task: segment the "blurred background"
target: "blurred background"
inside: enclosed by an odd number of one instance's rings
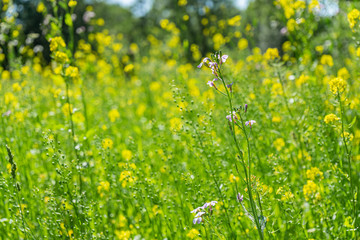
[[[168,41],[169,45],[181,46],[185,61],[196,62],[207,53],[221,48],[238,49],[252,49],[257,46],[263,51],[270,47],[277,47],[282,54],[281,46],[289,37],[287,30],[282,8],[272,0],[165,0],[109,0],[105,1],[87,0],[79,0],[72,16],[76,33],[73,52],[76,51],[77,42],[81,39],[87,39],[90,33],[102,31],[106,27],[107,34],[117,35],[122,44],[129,46],[134,42],[140,50],[140,55],[144,56],[149,55],[149,46],[162,42]],[[8,4],[10,0],[4,0],[1,4],[2,9],[1,18],[7,17],[13,19],[13,23],[1,22],[0,48],[3,55],[0,59],[3,68],[8,69],[8,57],[12,54],[23,57],[20,50],[26,48],[33,49],[36,55],[40,55],[45,64],[50,61],[49,43],[46,37],[49,32],[49,17],[45,11],[52,12],[48,9],[54,8],[54,1],[22,0],[11,0],[12,4]],[[324,0],[318,0],[319,8],[317,8],[313,25],[310,29],[302,29],[298,31],[309,31],[309,38],[319,38],[319,44],[323,44],[327,40],[320,36],[325,36],[334,28],[342,28],[338,24],[334,25],[332,19],[337,17],[340,12],[341,4],[347,4],[352,1]],[[69,37],[69,28],[65,26],[62,30],[65,37]],[[9,54],[9,46],[16,48],[14,52]],[[303,55],[294,51],[294,57]],[[10,34],[14,35],[14,27],[20,31],[15,32],[16,38]],[[346,25],[343,18],[337,21]],[[58,11],[61,17],[61,7]],[[131,58],[131,51],[127,53]],[[66,21],[65,17],[62,21]]]

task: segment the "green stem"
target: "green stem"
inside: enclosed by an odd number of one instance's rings
[[[351,159],[351,155],[348,148],[347,143],[345,136],[344,123],[344,112],[340,94],[340,92],[338,92],[337,97],[340,105],[341,121],[342,140],[343,140],[347,159],[348,161],[348,172],[350,180],[350,185],[353,205],[354,217],[354,221],[356,224],[357,215],[356,204],[355,200],[356,201],[354,193],[353,181],[352,174]]]
[[[237,149],[241,157],[244,169],[247,185],[248,189],[248,193],[250,201],[250,204],[255,221],[256,226],[261,239],[264,239],[263,233],[262,233],[258,217],[255,203],[252,195],[251,180],[251,170],[250,172],[251,166],[250,167],[251,161],[251,154],[249,138],[248,137],[243,119],[241,115],[242,114],[239,114],[242,125],[242,129],[245,136],[246,137],[248,154],[248,161],[249,173],[247,173],[246,168],[241,149],[237,140],[235,130],[235,121],[233,113],[232,115],[233,107],[230,91],[229,93],[229,91],[223,78],[220,68],[218,70],[219,79],[221,80],[226,91],[230,107],[230,114],[232,121],[231,120],[232,125],[233,137]]]

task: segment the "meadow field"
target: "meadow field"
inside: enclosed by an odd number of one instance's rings
[[[39,34],[25,32],[16,12],[17,1],[2,0],[0,18],[0,239],[169,239],[360,239],[360,207],[359,203],[360,171],[360,34],[360,4],[341,0],[336,14],[324,16],[322,1],[278,0],[270,2],[275,11],[271,15],[272,34],[282,37],[278,46],[257,47],[256,34],[262,22],[248,21],[241,13],[219,17],[210,5],[199,5],[200,13],[191,12],[193,2],[184,0],[171,1],[181,14],[176,18],[159,18],[144,37],[130,41],[126,34],[108,29],[106,21],[95,14],[97,9],[83,1],[67,0],[35,1],[36,14],[44,19]],[[195,34],[205,44],[191,42],[188,30],[194,18],[199,19],[201,30]],[[81,1],[85,9],[81,18],[87,24],[76,28],[74,14]],[[44,38],[46,45],[35,45],[36,38]]]

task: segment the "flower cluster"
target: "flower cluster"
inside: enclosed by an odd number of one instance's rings
[[[360,18],[360,11],[356,9],[353,9],[352,11],[348,13],[347,17],[349,24],[352,30],[355,26],[358,22]]]
[[[326,124],[334,123],[335,122],[340,119],[341,118],[339,118],[334,114],[329,114],[325,116],[324,121]]]
[[[202,206],[195,209],[190,212],[192,213],[196,213],[196,214],[193,220],[193,224],[200,224],[203,220],[203,216],[209,214],[207,215],[211,215],[213,210],[213,207],[219,202],[215,201],[211,201],[206,203]]]
[[[330,89],[333,94],[338,94],[339,92],[339,94],[345,91],[347,83],[346,85],[346,82],[341,78],[336,78],[332,79],[329,83]]]

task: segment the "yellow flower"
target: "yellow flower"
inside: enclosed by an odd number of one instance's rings
[[[332,79],[329,83],[330,89],[333,94],[336,94],[344,92],[346,88],[346,81],[345,81],[341,78],[336,78]]]
[[[198,230],[193,228],[194,229],[192,229],[188,232],[186,236],[191,239],[194,239],[198,237],[199,235],[200,234]]]
[[[183,6],[187,5],[187,0],[179,0],[178,3],[179,6]]]
[[[122,183],[122,187],[126,187],[128,183],[132,183],[137,179],[133,177],[132,178],[132,173],[133,172],[125,170],[127,171],[125,171],[121,172],[119,180]]]
[[[325,55],[327,54],[323,55],[322,56],[320,60],[320,63],[323,65],[327,65],[331,67],[335,64],[333,64],[333,59],[331,55]]]
[[[272,118],[272,122],[276,123],[280,123],[281,121],[281,117],[279,116],[273,116]]]
[[[287,201],[293,198],[294,196],[292,192],[290,191],[286,191],[288,192],[285,192],[283,196],[281,198],[282,201]]]
[[[180,118],[175,117],[175,118],[170,119],[170,129],[173,131],[179,131],[182,127],[182,122]]]
[[[321,179],[325,178],[323,176],[323,172],[322,172],[316,167],[311,167],[311,169],[309,169],[306,171],[306,175],[308,179],[313,180],[315,180],[316,177],[319,177]]]
[[[69,7],[71,8],[76,6],[77,5],[77,1],[73,0],[70,0],[68,4]]]
[[[111,139],[107,138],[105,139],[103,139],[102,142],[102,148],[105,149],[112,149],[113,145],[113,141]]]
[[[248,43],[247,39],[243,38],[241,38],[238,42],[238,48],[241,50],[243,50],[247,48],[248,47]]]
[[[350,75],[348,71],[344,66],[343,68],[339,69],[337,75],[338,77],[343,79],[346,80],[350,78]]]
[[[66,47],[66,45],[63,39],[61,39],[63,38],[59,36],[57,37],[51,38],[50,41],[50,51],[55,51],[60,47],[64,47],[62,48]]]
[[[289,19],[287,23],[287,28],[289,32],[293,32],[296,28],[297,27],[297,23],[295,19]]]
[[[134,69],[134,65],[133,64],[129,64],[124,67],[124,72],[129,72],[133,70]]]
[[[314,12],[312,11],[316,8],[319,9],[320,7],[319,1],[317,0],[312,0],[309,5],[308,8],[309,8],[309,12]]]
[[[349,216],[345,218],[344,226],[348,228],[354,228],[353,221],[351,217],[352,216]]]
[[[278,138],[273,142],[275,143],[273,143],[275,147],[277,150],[278,151],[279,151],[285,146],[285,142],[283,138]]]
[[[103,191],[109,191],[110,187],[110,183],[107,181],[102,181],[101,183],[100,181],[98,188],[97,186],[98,193],[102,195],[103,197]]]
[[[46,8],[43,2],[40,2],[38,5],[36,10],[38,11],[36,12],[42,13]]]
[[[311,180],[307,180],[307,184],[305,186],[304,184],[303,191],[304,195],[306,200],[309,201],[307,200],[311,199],[314,195],[315,197],[318,189],[318,186]]]
[[[344,132],[344,133],[340,135],[342,136],[340,137],[345,138],[346,141],[352,141],[353,139],[353,134],[351,134],[348,132]]]
[[[360,11],[356,9],[354,9],[350,12],[349,12],[347,16],[350,27],[353,29],[358,21],[360,16]]]
[[[333,123],[338,120],[341,118],[339,118],[334,114],[329,114],[325,116],[324,121],[326,124]]]
[[[127,161],[129,161],[132,157],[133,155],[131,151],[126,149],[123,149],[121,154],[123,158]]]
[[[73,110],[73,107],[71,103],[70,105],[67,103],[65,103],[62,108],[63,115],[64,114],[67,118],[70,114],[70,111],[72,114]]]
[[[77,67],[69,66],[70,67],[66,68],[65,72],[65,76],[70,76],[72,78],[78,78],[79,76],[79,71]]]
[[[115,230],[115,234],[117,238],[117,239],[126,240],[130,239],[131,233],[131,231],[127,230],[121,230],[123,231]]]
[[[315,50],[321,54],[322,52],[323,54],[324,49],[325,48],[321,45],[319,45],[315,47]]]
[[[21,87],[19,83],[14,83],[12,86],[14,92],[21,91],[22,88]]]
[[[116,119],[120,118],[120,115],[117,109],[113,109],[109,111],[108,116],[109,117],[111,122],[115,122],[116,120]]]
[[[238,182],[240,178],[234,175],[235,174],[230,174],[229,180],[231,183]]]
[[[301,87],[301,85],[307,82],[309,78],[310,77],[303,74],[295,81],[295,83],[297,87]]]
[[[60,63],[64,63],[68,61],[69,61],[69,59],[66,53],[65,53],[58,51],[55,54],[55,61]]]
[[[277,58],[279,58],[279,56],[278,49],[276,48],[268,48],[264,55],[264,58],[267,60],[273,60]]]
[[[275,96],[279,95],[283,95],[283,91],[282,86],[280,83],[274,83],[271,90],[273,95]]]
[[[237,15],[232,18],[228,20],[228,25],[231,26],[240,26],[241,16],[239,15]]]

